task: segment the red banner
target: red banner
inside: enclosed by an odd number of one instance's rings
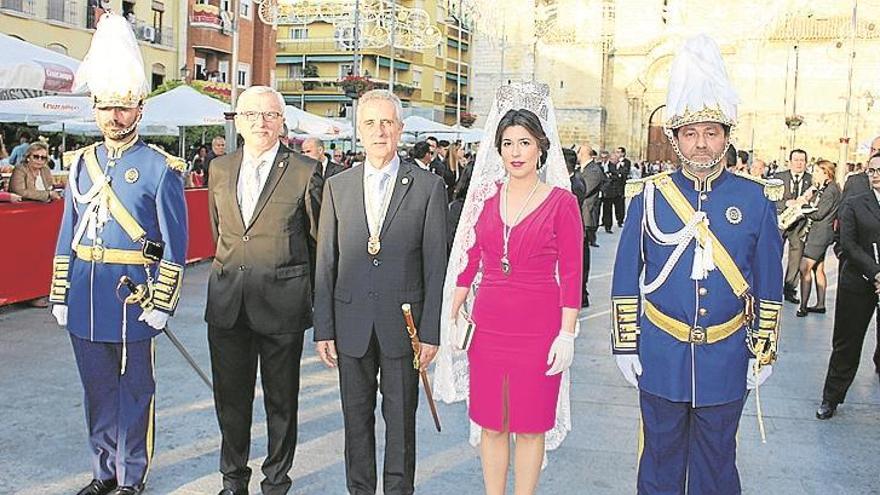
[[[0,203],[0,290],[0,306],[33,299],[47,295],[52,275],[52,263],[57,239],[58,229],[63,213],[63,203],[59,201],[44,203],[24,201],[20,203]],[[189,242],[186,261],[191,262],[213,256],[215,250],[211,233],[208,212],[207,189],[194,189],[185,191],[188,211]]]

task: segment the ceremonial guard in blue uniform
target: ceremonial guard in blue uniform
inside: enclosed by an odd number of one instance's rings
[[[77,74],[77,83],[88,85],[94,101],[96,119],[105,141],[67,154],[65,161],[71,165],[64,212],[56,250],[50,299],[56,319],[68,329],[84,391],[84,405],[94,480],[80,491],[79,495],[134,495],[142,492],[153,454],[155,404],[154,357],[154,338],[164,327],[179,301],[187,241],[187,219],[182,174],[184,162],[142,141],[136,132],[147,90],[141,55],[129,23],[117,15],[106,13],[101,18],[88,53]]]
[[[778,184],[729,173],[721,162],[730,143],[730,131],[735,124],[737,97],[729,83],[717,44],[705,35],[689,40],[673,62],[665,130],[681,163],[681,169],[628,183],[627,192],[632,198],[617,252],[612,285],[612,350],[623,376],[640,391],[641,426],[638,477],[638,494],[726,495],[742,493],[735,461],[737,430],[747,392],[769,376],[776,349],[782,295],[781,244],[773,201],[782,190]]]

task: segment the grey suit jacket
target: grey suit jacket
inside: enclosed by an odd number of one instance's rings
[[[243,307],[255,331],[263,333],[301,332],[312,325],[312,295],[310,283],[310,265],[309,240],[317,232],[312,218],[308,187],[315,163],[291,152],[288,148],[281,146],[264,185],[249,226],[244,224],[237,198],[237,183],[243,155],[242,150],[212,160],[209,190],[209,210],[216,251],[209,280],[205,319],[211,325],[231,329]]]
[[[440,340],[439,328],[446,263],[446,194],[444,182],[440,177],[401,161],[393,192],[381,233],[381,251],[375,257],[367,253],[368,228],[364,203],[364,165],[352,168],[329,178],[325,184],[319,225],[315,293],[315,341],[335,340],[338,351],[355,358],[363,357],[375,330],[383,356],[399,358],[412,353],[401,309],[402,303],[411,303],[421,342],[438,345]]]

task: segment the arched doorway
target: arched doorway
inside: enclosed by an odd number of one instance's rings
[[[650,114],[648,121],[648,130],[647,159],[649,162],[658,161],[670,161],[674,163],[677,159],[674,151],[668,139],[663,130],[663,125],[661,121],[660,110],[665,108],[665,104],[656,107]]]

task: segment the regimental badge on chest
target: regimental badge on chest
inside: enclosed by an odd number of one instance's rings
[[[742,222],[743,218],[742,212],[737,206],[731,206],[726,209],[725,214],[727,221],[732,224],[736,225]]]
[[[124,178],[127,183],[132,184],[136,182],[139,178],[139,171],[135,168],[130,168],[125,171]]]

